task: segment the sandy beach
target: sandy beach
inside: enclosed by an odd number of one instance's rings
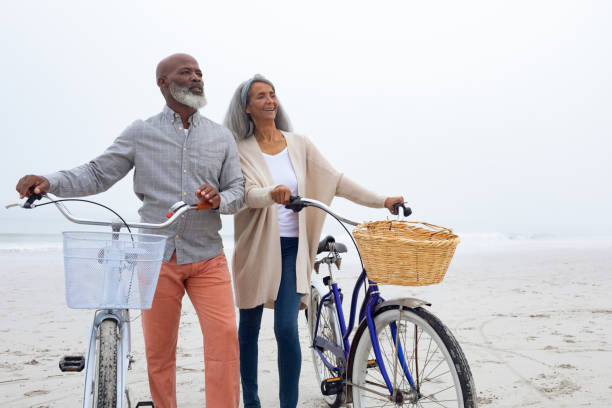
[[[450,327],[465,351],[475,379],[481,407],[609,407],[612,395],[612,239],[548,240],[492,239],[464,240],[459,248],[443,283],[433,287],[384,287],[384,297],[414,296],[432,302],[431,311]],[[2,305],[0,315],[0,407],[79,407],[81,402],[83,373],[61,373],[57,362],[63,354],[83,354],[93,311],[69,310],[65,304],[62,253],[56,250],[2,251],[0,257],[3,267],[0,272]],[[183,308],[177,357],[177,386],[179,407],[204,407],[204,380],[201,332],[193,308],[186,296]],[[277,407],[276,347],[272,325],[273,312],[266,312],[260,339],[260,396],[264,407]],[[128,378],[132,401],[149,400],[143,340],[139,312],[133,311],[133,353],[136,359]],[[324,407],[315,378],[307,344],[308,334],[302,314],[299,319],[303,358],[299,407]],[[349,294],[359,269],[353,250],[346,258],[338,279]]]

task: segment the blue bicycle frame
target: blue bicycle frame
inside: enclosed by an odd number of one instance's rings
[[[351,303],[350,318],[348,327],[346,327],[338,284],[333,281],[329,292],[321,298],[317,314],[312,346],[327,367],[342,376],[341,368],[334,365],[325,358],[321,349],[327,349],[344,362],[348,361],[350,346],[348,338],[354,327],[358,294],[361,287],[367,279],[368,284],[365,297],[360,308],[359,322],[366,319],[374,353],[380,370],[390,395],[394,394],[394,390],[381,355],[379,342],[373,316],[376,306],[385,301],[379,294],[378,286],[367,278],[365,269],[363,269],[354,287]],[[322,307],[333,298],[342,337],[342,347],[333,344],[317,335]],[[405,360],[401,343],[397,337],[397,327],[393,322],[389,327],[393,339],[396,343],[399,362],[411,388],[416,391],[416,387]]]

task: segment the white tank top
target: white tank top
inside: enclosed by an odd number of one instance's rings
[[[292,195],[297,196],[298,192],[296,175],[289,156],[287,146],[285,149],[276,155],[270,155],[263,153],[276,186],[277,185],[285,185],[290,189]],[[298,214],[284,207],[284,205],[276,204],[277,208],[279,228],[281,237],[298,237],[299,233]]]

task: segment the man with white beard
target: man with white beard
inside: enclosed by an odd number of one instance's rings
[[[185,54],[174,54],[161,61],[156,69],[157,83],[167,103],[162,112],[144,121],[138,120],[128,127],[103,154],[89,162],[71,170],[61,171],[44,176],[28,175],[20,179],[16,188],[22,198],[37,193],[49,192],[64,197],[86,196],[105,191],[134,168],[134,191],[143,204],[139,211],[143,223],[163,223],[167,209],[177,201],[199,200],[210,205],[213,210],[185,213],[182,220],[159,232],[169,236],[152,308],[142,312],[150,391],[156,408],[176,408],[176,349],[182,300],[186,291],[197,312],[204,339],[206,407],[239,407],[239,356],[234,305],[231,283],[221,238],[218,232],[221,227],[220,213],[231,214],[239,210],[243,202],[244,186],[236,145],[230,131],[199,114],[198,110],[206,104],[202,73],[195,58]]]

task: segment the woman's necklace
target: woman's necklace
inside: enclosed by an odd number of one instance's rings
[[[279,153],[283,151],[287,145],[285,138],[280,131],[276,130],[275,134],[280,137],[273,137],[267,140],[256,132],[254,133],[254,137],[255,137],[263,153],[274,155]]]

